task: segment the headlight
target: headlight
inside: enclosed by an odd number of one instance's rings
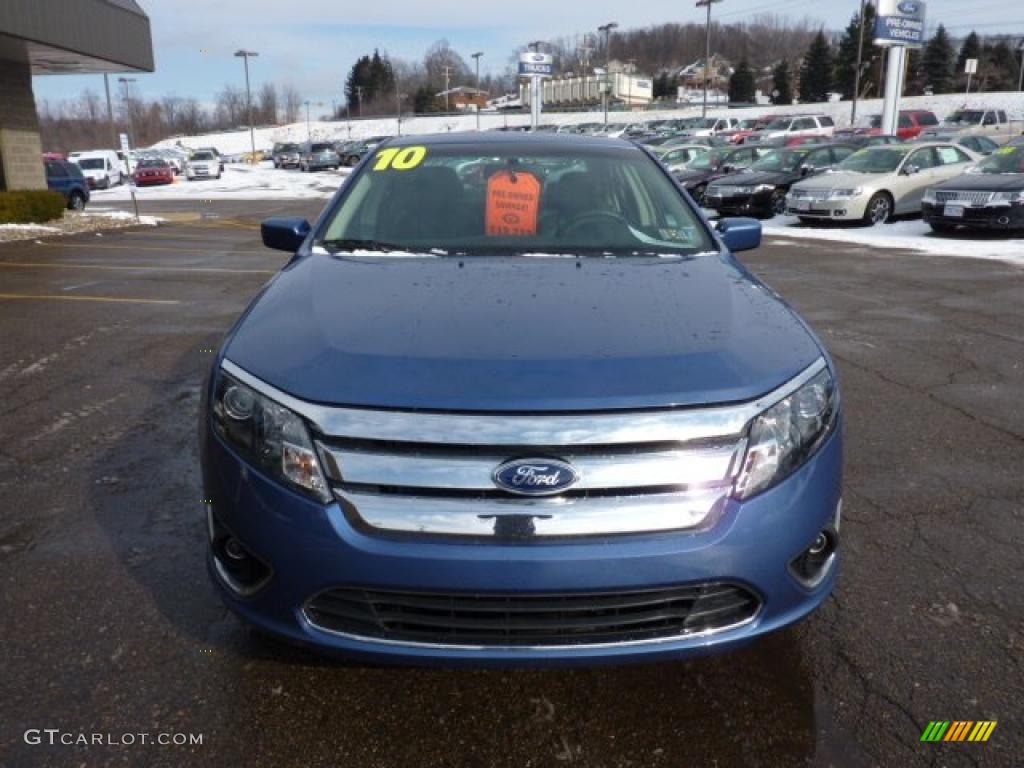
[[[935,190],[931,188],[927,188],[922,198],[922,202],[926,204],[935,204],[937,201]]]
[[[330,499],[327,486],[308,431],[302,419],[290,410],[267,398],[223,371],[220,371],[212,407],[212,418],[217,433],[254,464],[288,485],[325,503]]]
[[[1009,203],[1011,204],[1024,202],[1024,190],[1019,190],[1015,191],[1000,191],[995,193],[992,198],[992,202],[997,203]]]
[[[838,408],[838,392],[829,369],[825,368],[792,394],[767,409],[751,422],[745,458],[735,484],[734,495],[740,499],[746,499],[778,483],[797,469],[813,454],[831,432],[837,422]]]
[[[840,188],[830,190],[829,195],[830,199],[843,199],[856,197],[863,193],[861,188]]]
[[[775,185],[769,184],[761,184],[751,188],[752,193],[762,193],[776,190],[775,189]]]

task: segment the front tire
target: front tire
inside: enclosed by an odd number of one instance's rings
[[[85,207],[85,199],[81,192],[77,191],[72,191],[69,196],[67,206],[69,210],[76,211],[82,211]]]
[[[771,198],[771,215],[774,216],[784,215],[786,211],[786,191],[779,189],[774,191]]]
[[[707,185],[705,184],[700,184],[693,189],[692,194],[693,199],[699,206],[704,207],[705,196]]]
[[[893,214],[893,202],[891,197],[886,193],[880,192],[873,195],[869,200],[865,209],[863,220],[864,223],[870,226],[887,223],[891,218]]]

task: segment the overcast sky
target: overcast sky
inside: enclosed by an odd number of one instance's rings
[[[266,80],[294,83],[304,96],[329,108],[332,100],[340,101],[344,77],[356,57],[376,47],[402,59],[417,60],[431,43],[443,37],[468,60],[470,53],[483,50],[482,71],[502,72],[514,47],[530,40],[581,34],[611,20],[628,29],[663,22],[703,21],[703,12],[689,0],[645,0],[629,3],[600,0],[414,0],[138,0],[151,19],[157,71],[136,76],[138,92],[149,98],[174,93],[208,102],[225,83],[243,84],[242,63],[230,55],[240,46],[260,52],[251,69],[254,87]],[[965,34],[972,26],[981,34],[1024,34],[1024,2],[1020,0],[930,0],[929,27],[942,20],[954,35]],[[713,16],[732,23],[766,11],[799,19],[807,17],[834,29],[842,28],[859,6],[859,0],[726,0],[713,6]],[[86,86],[102,92],[102,76],[50,76],[34,79],[37,99],[76,97]]]

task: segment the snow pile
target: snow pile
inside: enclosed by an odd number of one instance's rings
[[[29,224],[8,223],[4,224],[0,224],[0,232],[6,231],[9,232],[58,232],[61,230],[57,227],[35,224]]]
[[[1003,261],[1024,267],[1024,239],[1014,239],[1002,233],[960,233],[949,235],[939,235],[932,232],[928,224],[920,220],[903,220],[875,226],[840,225],[817,227],[800,225],[796,217],[778,217],[764,223],[764,234],[772,236],[775,244],[787,245],[789,241],[820,240],[867,246],[872,249],[911,250],[938,256],[973,258]]]
[[[157,226],[166,220],[159,217],[145,215],[139,216],[137,221],[134,213],[128,211],[116,209],[93,208],[92,210],[82,212],[78,215],[88,217],[101,217],[105,219],[121,222],[127,222],[136,223],[145,226]]]
[[[336,141],[397,134],[398,126],[395,117],[345,121],[312,121],[309,126],[304,122],[255,130],[256,149],[270,149],[275,142],[302,142],[308,139]],[[1017,91],[968,95],[958,94],[906,97],[901,100],[901,108],[931,110],[940,118],[963,106],[981,106],[1004,109],[1014,119],[1024,118],[1024,99]],[[778,114],[819,113],[831,116],[839,128],[850,124],[851,102],[840,102],[779,106],[760,106],[747,109],[709,108],[708,115],[741,117]],[[240,130],[163,140],[154,146],[216,147],[223,155],[250,151],[249,129]],[[476,130],[476,115],[470,114],[432,117],[404,117],[401,123],[401,133],[410,135]],[[676,109],[609,113],[609,122],[618,123],[699,116],[700,105]],[[482,112],[479,126],[484,130],[529,125],[529,114]],[[596,110],[589,112],[543,113],[542,124],[563,125],[603,121],[602,112]],[[882,99],[869,99],[858,102],[858,116],[881,114]]]
[[[227,164],[221,179],[206,179],[187,181],[179,175],[171,185],[139,187],[135,190],[138,201],[225,199],[326,199],[332,196],[351,171],[347,167],[338,170],[306,173],[296,170],[274,169],[271,163],[265,162],[254,167],[243,164]],[[131,199],[130,186],[124,185],[107,190],[92,191],[93,203],[124,202]]]

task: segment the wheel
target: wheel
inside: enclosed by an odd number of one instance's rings
[[[867,203],[863,220],[865,224],[874,225],[887,222],[891,218],[893,211],[893,203],[891,197],[886,193],[880,192],[873,195]]]
[[[703,207],[704,203],[707,184],[700,184],[694,188],[691,194],[695,202],[699,205]]]
[[[85,208],[85,198],[83,194],[77,190],[71,192],[69,196],[67,206],[69,210],[80,211]]]
[[[786,211],[786,191],[782,189],[776,189],[772,194],[770,204],[771,215],[774,216],[784,215]]]

